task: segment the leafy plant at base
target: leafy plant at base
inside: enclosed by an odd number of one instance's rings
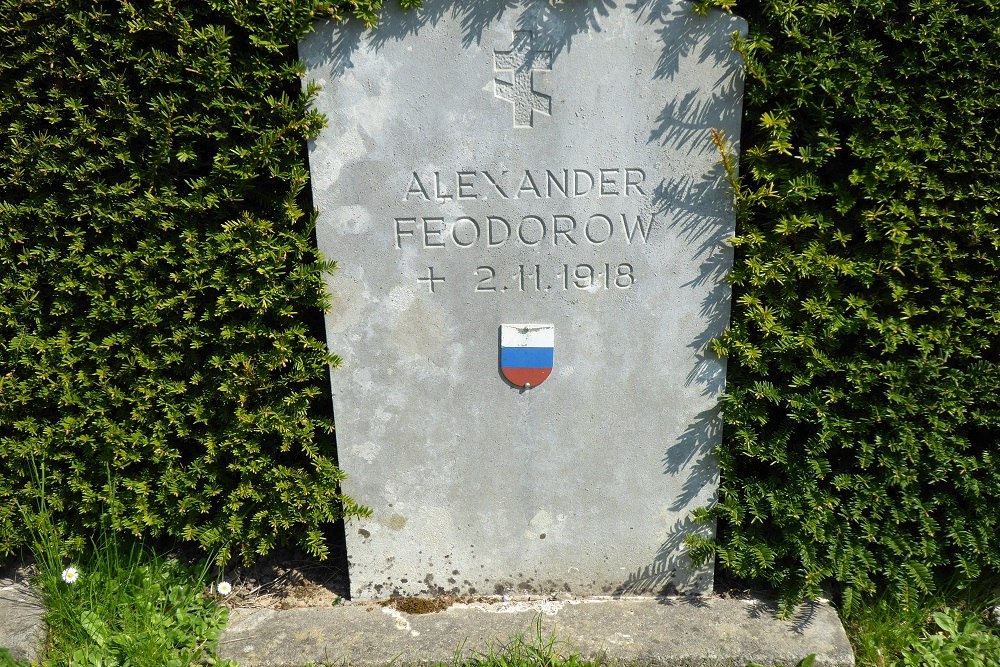
[[[990,629],[974,614],[963,613],[953,608],[934,613],[932,617],[936,627],[934,632],[926,631],[921,639],[912,643],[909,650],[897,664],[901,667],[1000,667],[1000,635]]]
[[[991,615],[998,602],[995,577],[969,586],[960,574],[945,579],[934,594],[922,594],[906,605],[901,605],[888,591],[873,597],[863,596],[858,603],[853,614],[845,620],[845,628],[854,650],[856,662],[860,667],[904,667],[921,664],[918,656],[939,652],[939,648],[948,652],[953,649],[935,646],[943,641],[932,637],[942,629],[935,619],[936,615],[943,614],[953,620],[960,631],[944,635],[946,646],[978,646],[988,648],[991,642],[1000,641],[1000,630],[993,621],[989,624],[982,622]]]

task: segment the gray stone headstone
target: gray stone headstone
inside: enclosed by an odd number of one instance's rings
[[[712,588],[712,565],[694,566],[682,545],[691,533],[711,534],[712,526],[692,523],[691,511],[715,501],[719,471],[712,451],[720,436],[719,397],[726,368],[706,347],[728,324],[730,292],[724,278],[731,265],[732,198],[710,130],[719,129],[737,148],[743,79],[731,35],[746,31],[742,19],[715,12],[699,17],[688,2],[426,1],[420,11],[387,9],[378,28],[367,31],[360,23],[322,24],[299,45],[309,81],[322,86],[315,105],[330,121],[309,149],[320,249],[340,264],[327,283],[334,300],[326,321],[329,345],[344,363],[331,374],[340,463],[349,476],[343,491],[374,509],[373,519],[347,526],[352,595],[364,599],[394,594],[543,592],[602,593],[705,593]],[[499,356],[502,326],[506,340],[552,341],[552,372],[527,390],[508,381]],[[517,338],[521,329],[544,332],[529,340]]]

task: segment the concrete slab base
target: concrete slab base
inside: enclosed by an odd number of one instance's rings
[[[499,651],[519,634],[528,643],[555,639],[560,653],[571,653],[612,664],[676,667],[745,667],[749,663],[792,667],[809,654],[816,654],[816,667],[854,667],[853,653],[840,620],[830,605],[823,602],[804,604],[790,620],[778,620],[774,604],[758,600],[706,597],[702,598],[600,598],[561,600],[528,600],[510,599],[455,605],[435,613],[413,615],[371,602],[352,602],[337,607],[283,610],[237,609],[231,613],[229,627],[220,640],[222,656],[238,661],[242,667],[301,667],[308,663],[370,667],[425,665]]]

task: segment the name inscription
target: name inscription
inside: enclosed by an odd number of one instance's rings
[[[439,251],[448,247],[462,251],[490,250],[518,246],[531,249],[616,246],[623,249],[648,243],[656,228],[655,216],[641,213],[642,205],[623,206],[621,211],[594,210],[585,214],[554,211],[558,200],[592,199],[596,210],[613,200],[643,202],[647,199],[646,171],[638,167],[601,167],[552,169],[437,171],[426,172],[412,171],[401,200],[411,208],[420,203],[443,205],[464,201],[507,203],[505,208],[520,200],[530,206],[545,205],[546,210],[515,214],[502,210],[472,215],[447,215],[418,210],[416,214],[394,216],[391,221],[392,245],[397,250]],[[501,266],[482,262],[464,283],[474,294],[493,295],[509,291],[537,293],[579,290],[589,292],[630,289],[637,281],[633,265],[622,255],[615,261]],[[430,262],[416,280],[434,295],[456,283]]]
[[[511,243],[532,247],[545,243],[555,246],[602,245],[617,237],[628,244],[645,243],[649,237],[652,219],[636,215],[630,218],[623,212],[617,220],[603,214],[592,214],[585,220],[578,220],[571,215],[555,214],[548,216],[527,215],[514,222],[496,215],[489,215],[482,219],[463,216],[452,219],[442,217],[394,218],[395,247],[400,250],[406,243],[414,243],[425,249],[452,247],[467,249],[476,246],[495,248]]]
[[[456,171],[443,174],[439,171],[427,173],[413,172],[403,200],[420,199],[442,203],[453,200],[502,199],[532,199],[577,198],[590,196],[605,197],[627,197],[647,194],[642,186],[646,178],[645,170],[633,167],[614,167],[597,169],[523,170],[517,172],[490,170]]]

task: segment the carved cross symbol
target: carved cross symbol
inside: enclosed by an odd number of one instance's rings
[[[445,282],[445,278],[441,276],[435,276],[433,267],[428,267],[427,272],[427,277],[420,277],[416,279],[422,282],[426,282],[429,288],[429,293],[435,293],[436,282]]]
[[[509,51],[494,50],[495,64],[494,68],[496,72],[512,72],[512,81],[495,78],[495,96],[513,104],[513,127],[533,127],[533,112],[539,112],[550,116],[551,104],[551,97],[534,90],[533,71],[551,71],[552,63],[551,51],[533,50],[531,46],[533,35],[531,31],[514,31],[512,47]]]

